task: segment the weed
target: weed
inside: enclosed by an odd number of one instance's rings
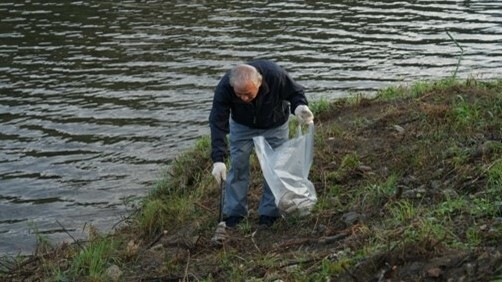
[[[111,238],[104,237],[98,240],[95,240],[78,253],[73,260],[70,268],[66,274],[69,277],[88,277],[92,280],[103,280],[103,276],[105,271],[114,260],[115,251],[119,243]]]
[[[332,209],[333,205],[331,197],[323,196],[322,197],[318,197],[318,199],[314,208],[314,212],[319,213],[323,212],[324,211]]]
[[[475,226],[471,227],[469,227],[466,232],[467,243],[470,247],[474,247],[479,245],[482,241],[482,239],[479,232],[479,228]]]
[[[321,270],[319,274],[318,272],[318,275],[320,279],[334,276],[343,272],[349,267],[353,264],[352,260],[348,258],[345,257],[341,257],[334,261],[328,258],[323,259],[321,263]]]
[[[406,88],[407,87],[401,86],[391,86],[384,89],[378,91],[377,96],[379,98],[386,101],[396,99],[407,95]]]
[[[447,30],[446,32],[447,34],[450,38],[461,51],[456,67],[454,72],[452,76],[453,79],[455,79],[457,74],[460,63],[462,59],[464,50],[463,49],[460,45]]]
[[[487,218],[495,217],[497,213],[497,207],[498,206],[494,205],[493,198],[491,197],[483,198],[485,197],[481,197],[479,198],[475,198],[473,199],[469,209],[469,213],[473,216],[477,218],[484,217],[489,217]]]
[[[453,108],[453,117],[455,124],[454,128],[457,130],[461,130],[469,126],[473,126],[473,124],[480,120],[480,115],[479,110],[475,106],[468,103],[465,100],[462,96],[458,95]]]
[[[457,198],[453,199],[448,199],[445,201],[439,204],[439,205],[435,211],[435,214],[441,217],[446,217],[451,219],[451,218],[468,210],[468,203],[466,199],[462,197]]]
[[[410,87],[410,96],[413,97],[417,97],[421,96],[430,91],[434,86],[434,84],[432,84],[429,82],[424,81],[420,81],[415,83]]]
[[[163,200],[157,199],[158,200],[153,199],[146,202],[144,204],[139,217],[138,220],[139,229],[143,231],[146,236],[150,236],[158,233],[164,230],[167,226],[170,220],[168,209],[166,204]]]
[[[323,112],[328,112],[331,108],[331,103],[327,100],[323,98],[321,98],[321,99],[314,102],[309,105],[309,107],[314,115],[315,116],[320,113]]]
[[[35,235],[36,239],[36,249],[35,254],[38,255],[42,255],[46,253],[47,253],[53,249],[53,247],[50,242],[46,234],[45,234],[41,232],[40,231],[38,227],[35,223],[30,221],[28,225],[32,233]]]
[[[414,205],[410,201],[404,200],[396,202],[394,204],[389,207],[390,213],[390,220],[392,221],[396,221],[396,226],[401,224],[405,224],[416,217],[418,212]]]
[[[349,153],[343,157],[340,165],[338,169],[334,172],[329,173],[326,177],[330,180],[335,180],[339,181],[349,176],[360,164],[359,158],[356,153]]]
[[[493,196],[495,200],[500,201],[502,201],[502,158],[498,158],[489,166],[487,172],[488,178],[487,182],[488,188],[488,192]]]

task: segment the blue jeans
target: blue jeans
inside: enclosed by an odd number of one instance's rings
[[[230,157],[231,161],[230,166],[225,193],[225,199],[223,213],[226,217],[231,216],[247,216],[248,212],[248,206],[247,199],[249,187],[250,163],[250,155],[254,146],[253,137],[258,136],[263,136],[272,148],[276,148],[289,139],[289,132],[288,121],[278,127],[270,129],[255,129],[242,125],[230,120]],[[275,203],[275,199],[267,182],[264,180],[262,199],[261,197],[258,211],[259,215],[263,215],[277,217],[280,215]]]

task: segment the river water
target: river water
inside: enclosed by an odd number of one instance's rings
[[[53,242],[85,237],[84,227],[91,224],[107,232],[128,212],[127,203],[146,194],[175,155],[193,145],[195,139],[208,133],[207,120],[212,98],[212,91],[220,76],[232,65],[255,58],[269,58],[277,61],[306,88],[309,100],[338,98],[360,92],[372,92],[387,86],[452,76],[461,51],[447,35],[447,30],[465,50],[456,76],[486,79],[502,77],[502,2],[498,0],[456,1],[369,1],[115,1],[3,0],[0,4],[0,254],[32,253],[36,239],[35,232]]]

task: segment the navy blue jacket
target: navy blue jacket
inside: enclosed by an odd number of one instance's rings
[[[229,132],[229,116],[237,123],[253,128],[260,129],[268,129],[277,127],[288,121],[289,115],[299,105],[308,105],[305,95],[303,87],[294,81],[284,69],[272,61],[264,60],[258,60],[247,63],[257,69],[262,76],[262,84],[255,99],[250,103],[246,103],[236,96],[232,87],[229,82],[229,71],[224,75],[215,89],[212,108],[209,118],[209,122],[211,131],[211,141],[212,149],[211,158],[213,162],[223,162],[227,155],[227,147],[226,136]]]

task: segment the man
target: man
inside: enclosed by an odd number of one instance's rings
[[[287,72],[274,62],[266,60],[258,60],[243,64],[237,65],[224,75],[215,89],[212,108],[209,119],[211,134],[213,168],[212,173],[218,183],[227,180],[227,169],[225,163],[227,152],[226,134],[229,133],[230,149],[230,168],[226,185],[223,213],[227,227],[235,227],[248,213],[247,197],[249,186],[249,174],[250,169],[249,160],[253,145],[253,136],[263,136],[274,149],[289,139],[288,117],[291,111],[296,115],[301,123],[307,124],[313,122],[313,115],[308,106],[303,87],[294,81]],[[263,187],[263,193],[259,206],[259,224],[270,227],[280,215],[275,203],[275,199],[268,185],[265,180]]]

